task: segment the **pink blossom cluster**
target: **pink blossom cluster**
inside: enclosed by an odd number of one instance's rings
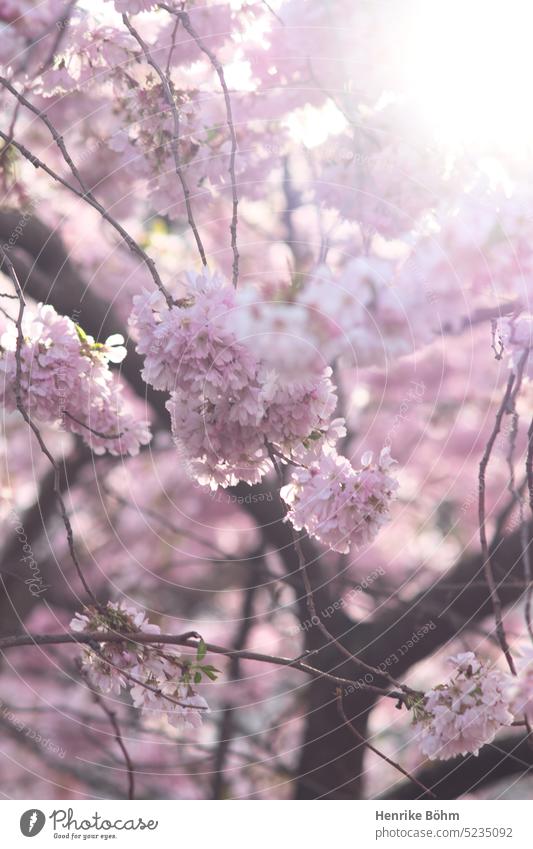
[[[347,458],[341,456],[329,445],[325,445],[303,465],[292,471],[290,483],[281,489],[281,496],[288,506],[288,517],[297,530],[305,530],[336,552],[347,553],[351,545],[364,546],[371,542],[389,518],[389,508],[399,484],[389,472],[395,461],[391,458],[389,448],[382,449],[378,461],[374,464],[372,453],[368,451],[362,458],[362,469],[355,470]]]
[[[374,143],[368,144],[368,153],[355,153],[350,145],[350,136],[338,139],[335,159],[331,161],[318,150],[323,169],[315,191],[317,201],[338,211],[343,218],[359,222],[363,232],[371,234],[377,232],[389,240],[409,232],[413,227],[413,222],[430,207],[432,198],[442,185],[441,173],[442,163],[434,152],[402,141],[399,137],[394,138],[393,143],[379,147]],[[324,145],[325,150],[332,150],[329,139]]]
[[[492,741],[499,730],[513,722],[509,696],[509,676],[480,662],[472,652],[465,652],[448,659],[457,668],[450,683],[439,685],[425,693],[423,705],[415,707],[415,727],[420,731],[420,743],[422,751],[428,758],[444,760],[471,753],[477,755],[482,746]]]
[[[530,303],[533,260],[531,225],[531,204],[518,192],[507,198],[496,192],[489,193],[480,186],[461,195],[453,206],[446,200],[418,230],[411,243],[397,241],[393,249],[375,241],[367,251],[337,267],[320,264],[307,275],[296,296],[298,303],[309,310],[308,326],[313,339],[320,340],[320,347],[329,361],[340,354],[361,368],[383,364],[429,345],[444,334],[459,333],[485,311],[494,311],[495,316],[512,306],[516,314],[499,321],[499,331],[515,371],[525,350],[532,348],[532,320],[526,305]],[[525,363],[525,376],[533,375],[533,357],[530,352]],[[342,192],[345,187],[341,180],[337,191]]]
[[[109,362],[120,362],[126,354],[123,337],[116,333],[103,344],[97,343],[69,318],[58,314],[52,306],[39,305],[36,312],[26,310],[23,319],[23,341],[20,358],[22,403],[31,418],[42,423],[61,424],[66,431],[79,434],[96,454],[110,453],[114,455],[138,453],[140,446],[148,443],[151,437],[147,422],[137,420],[124,403],[121,386],[114,378],[109,368]],[[17,365],[16,360],[17,330],[14,324],[8,324],[0,337],[0,392],[3,403],[11,410],[16,408]]]
[[[198,275],[188,274],[185,296],[167,310],[158,295],[144,295],[135,297],[131,323],[138,340],[137,349],[145,358],[143,378],[157,389],[171,392],[167,407],[171,416],[173,436],[192,476],[201,483],[213,487],[234,485],[240,480],[253,484],[272,468],[272,452],[290,456],[306,439],[320,437],[327,430],[336,402],[330,369],[325,368],[290,379],[271,368],[253,351],[253,335],[246,341],[237,337],[234,319],[238,304],[234,290],[221,276],[205,271]]]
[[[46,3],[37,3],[32,0],[1,0],[0,5],[0,61],[6,66],[11,63],[19,69],[23,68],[31,73],[33,62],[42,60],[49,48],[49,40],[55,24],[64,15],[65,9],[64,0],[50,0]],[[37,52],[33,49],[37,44]]]
[[[521,371],[523,375],[529,379],[533,379],[533,315],[522,315],[521,316],[501,319],[498,323],[498,329],[503,349],[508,359],[511,370],[516,374]]]
[[[431,343],[435,337],[435,311],[422,290],[417,276],[408,264],[404,267],[397,258],[385,258],[372,251],[368,256],[359,256],[346,263],[340,271],[333,272],[327,265],[318,266],[307,278],[298,295],[299,304],[308,309],[308,329],[328,359],[343,355],[344,361],[359,368],[385,364]]]
[[[201,724],[201,716],[209,710],[206,700],[196,692],[194,685],[203,674],[203,669],[209,670],[208,677],[213,680],[212,667],[203,667],[186,660],[167,646],[139,643],[133,638],[120,642],[99,642],[97,648],[88,646],[83,648],[81,667],[90,684],[102,693],[120,695],[123,688],[129,689],[133,703],[147,715],[158,713],[164,714],[170,724],[182,727],[196,727]],[[70,624],[71,630],[77,633],[90,632],[140,634],[153,634],[155,639],[160,632],[159,626],[149,623],[144,613],[122,602],[109,602],[104,610],[89,608],[84,614],[76,613]]]
[[[43,93],[47,96],[75,90],[90,82],[90,92],[98,90],[104,102],[112,92],[112,107],[103,123],[100,113],[92,128],[97,144],[108,149],[104,164],[101,157],[90,164],[93,174],[113,161],[108,183],[127,183],[133,173],[136,182],[142,179],[153,206],[173,219],[183,214],[183,194],[179,178],[169,179],[169,173],[174,171],[174,121],[168,107],[168,100],[158,75],[154,73],[137,41],[120,26],[118,15],[115,25],[101,25],[101,15],[95,12],[93,18],[87,14],[75,22],[61,46],[61,63],[44,72]],[[168,63],[170,81],[179,111],[180,132],[177,144],[182,174],[193,195],[193,205],[210,201],[226,184],[230,149],[224,99],[206,96],[205,87],[209,85],[213,72],[212,65],[183,26],[179,27],[179,50],[175,49],[177,18],[170,14],[145,16],[133,22],[154,58],[164,69]],[[213,5],[194,4],[187,9],[178,4],[175,12],[185,11],[201,43],[216,51],[240,29],[239,18],[233,15],[230,4],[221,2]],[[155,0],[114,0],[115,10],[120,14],[136,15],[157,8]],[[236,130],[244,139],[251,133],[246,125],[248,114],[242,130]],[[241,175],[244,166],[243,157],[238,157],[235,170]],[[101,181],[97,179],[98,192],[102,191]],[[188,67],[194,64],[195,68],[191,75]]]

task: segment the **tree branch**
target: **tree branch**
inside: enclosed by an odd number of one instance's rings
[[[478,756],[470,755],[449,761],[430,763],[416,774],[416,778],[430,788],[437,799],[457,799],[467,794],[477,791],[486,785],[513,776],[525,777],[533,773],[533,752],[526,739],[515,736],[510,736],[482,748]],[[422,798],[419,786],[411,780],[400,784],[386,793],[381,798],[391,800],[415,799]]]

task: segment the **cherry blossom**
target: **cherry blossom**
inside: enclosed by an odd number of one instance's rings
[[[159,296],[147,294],[135,298],[130,322],[137,339],[137,350],[145,356],[143,377],[156,388],[171,391],[167,406],[171,416],[172,431],[181,455],[187,463],[190,473],[201,483],[212,487],[233,485],[240,480],[256,484],[271,467],[271,449],[289,455],[308,439],[319,437],[327,427],[337,404],[330,369],[324,368],[302,380],[275,371],[271,362],[263,363],[254,350],[254,337],[241,332],[243,341],[237,337],[235,315],[240,309],[234,291],[220,275],[206,271],[199,275],[187,274],[185,294],[168,310]]]
[[[529,315],[519,315],[521,316],[502,319],[498,322],[498,331],[504,351],[508,359],[510,367],[515,374],[520,370],[525,377],[533,380],[533,316]]]
[[[426,692],[422,704],[415,707],[415,727],[419,733],[419,739],[422,752],[430,759],[446,760],[461,755],[472,754],[477,755],[481,747],[493,740],[498,731],[512,723],[513,716],[510,710],[509,693],[509,677],[497,669],[481,663],[472,652],[465,652],[448,659],[455,668],[455,674],[449,683],[440,685]]]
[[[160,632],[159,626],[149,622],[145,613],[122,601],[108,603],[104,610],[89,609],[84,613],[77,613],[69,626],[74,633],[96,632],[117,634],[123,632],[129,634],[128,642],[100,642],[98,648],[84,647],[81,660],[81,667],[91,685],[101,692],[119,695],[122,689],[129,689],[133,704],[147,714],[163,713],[172,724],[193,728],[201,724],[202,714],[209,711],[207,701],[194,690],[194,684],[207,668],[208,678],[214,679],[213,669],[184,659],[169,646],[159,646],[156,639]],[[136,633],[154,635],[154,644],[138,643],[130,637]]]
[[[371,542],[388,519],[390,506],[399,483],[390,475],[390,468],[395,462],[390,456],[390,448],[383,448],[375,465],[370,451],[363,456],[361,469],[355,470],[347,459],[337,454],[336,450],[326,447],[312,461],[307,468],[296,468],[291,475],[291,482],[282,488],[281,496],[289,508],[288,517],[297,530],[305,529],[313,536],[335,551],[347,553],[352,545],[357,548]]]
[[[147,422],[138,421],[122,399],[122,387],[114,378],[108,367],[109,362],[120,363],[126,354],[121,334],[114,334],[103,344],[97,343],[69,318],[57,314],[53,307],[40,305],[35,313],[26,310],[24,317],[24,340],[21,351],[21,382],[22,402],[30,416],[40,422],[62,425],[65,430],[80,434],[96,454],[134,454],[151,439]],[[16,357],[17,333],[14,325],[8,324],[0,340],[1,353],[0,364],[3,401],[8,408],[16,409]]]
[[[504,101],[478,54],[489,41],[493,7],[502,9],[502,26],[526,13],[497,1],[477,16],[484,38],[468,33],[469,13],[460,17],[470,68],[443,64],[418,0],[271,0],[167,0],[0,0],[0,243],[20,282],[26,303],[19,337],[17,280],[0,264],[0,394],[4,407],[0,478],[2,655],[2,768],[13,798],[57,798],[58,785],[81,797],[235,798],[372,796],[409,793],[406,770],[422,793],[429,759],[475,753],[498,735],[503,757],[494,771],[482,775],[483,759],[457,763],[439,785],[439,794],[456,794],[455,768],[485,795],[516,783],[511,756],[533,722],[532,657],[526,644],[531,636],[530,559],[533,225],[530,104],[506,51],[527,62],[517,36],[495,39]],[[472,140],[460,112],[482,113],[487,100],[499,134]],[[463,648],[474,639],[517,674],[510,677]],[[66,639],[56,625],[80,593],[83,600]],[[60,763],[36,739],[38,729],[70,755]],[[410,668],[417,663],[429,682],[426,694],[412,690]],[[169,618],[206,635],[170,638]],[[470,93],[477,77],[480,92],[463,105],[455,84]],[[443,3],[441,41],[456,4]],[[347,718],[330,704],[338,683]],[[204,659],[208,649],[219,658],[222,675]],[[450,637],[451,675],[440,652]],[[79,654],[78,676],[72,674],[72,653]],[[517,110],[522,132],[506,117]],[[522,777],[514,793],[530,794]]]

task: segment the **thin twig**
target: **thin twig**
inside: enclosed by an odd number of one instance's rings
[[[100,438],[107,439],[119,439],[125,434],[123,432],[116,434],[106,434],[102,432],[96,430],[91,427],[77,418],[66,410],[63,410],[63,414],[70,419],[80,426],[87,430],[94,435]]]
[[[266,0],[262,0],[262,3],[268,10],[278,21],[283,27],[285,27],[285,23],[281,17],[279,15]]]
[[[168,54],[165,72],[167,77],[170,77],[172,61],[174,52],[176,47],[176,40],[177,32],[179,25],[180,21],[178,17],[176,17],[172,33],[171,40],[171,46]]]
[[[526,462],[526,474],[529,504],[533,512],[533,418],[528,429],[528,442]],[[524,577],[528,584],[528,588],[526,598],[526,608],[525,613],[528,630],[533,641],[532,607],[533,593],[533,585],[531,582],[531,570],[529,557],[524,567],[525,574]],[[522,537],[527,542],[527,526],[522,533]]]
[[[2,259],[2,264],[6,263],[9,275],[15,287],[19,300],[19,309],[16,321],[17,331],[17,337],[15,355],[16,366],[15,393],[16,405],[23,418],[34,434],[42,452],[48,460],[54,471],[54,492],[59,504],[61,516],[65,527],[69,552],[81,582],[86,592],[98,609],[100,607],[99,602],[85,579],[75,548],[73,531],[64,500],[62,496],[60,484],[60,468],[45,443],[39,429],[30,416],[23,402],[22,385],[22,347],[24,342],[23,319],[26,305],[23,291],[14,267],[9,257],[1,246],[0,255]]]
[[[402,691],[397,696],[401,702],[406,703],[408,696],[413,694],[413,690],[397,681],[388,673],[370,665],[352,653],[332,634],[319,616],[314,597],[312,586],[308,574],[305,554],[302,549],[301,540],[296,533],[293,527],[289,522],[289,529],[292,540],[293,547],[297,556],[299,567],[299,571],[303,581],[306,603],[312,622],[316,622],[317,627],[331,644],[335,645],[341,654],[356,665],[375,676],[386,679],[392,686],[397,687]],[[267,442],[267,447],[281,486],[283,482],[282,475],[273,453],[273,447]]]
[[[506,458],[509,470],[509,477],[508,490],[518,505],[520,528],[520,539],[522,551],[522,559],[524,567],[524,582],[526,591],[525,620],[529,635],[533,641],[533,628],[531,614],[531,594],[533,590],[531,586],[531,568],[529,542],[524,512],[524,500],[522,487],[516,487],[514,461],[519,424],[519,415],[515,405],[522,385],[525,366],[529,357],[529,349],[525,348],[518,362],[515,383],[509,403],[509,412],[511,416],[512,424],[509,435],[509,444]]]
[[[100,661],[106,664],[116,671],[127,680],[134,684],[143,688],[151,692],[162,699],[179,707],[187,709],[191,706],[186,703],[174,698],[164,693],[160,687],[152,685],[136,677],[123,668],[106,657],[99,651],[96,650],[96,645],[98,641],[94,641],[90,648],[96,654]],[[201,712],[209,709],[203,706],[198,706],[194,709]]]
[[[47,57],[40,66],[35,75],[36,77],[42,74],[52,65],[55,55],[58,51],[66,31],[77,0],[69,0],[66,10],[60,16],[55,23],[55,27],[57,32]]]
[[[176,174],[179,180],[184,196],[188,221],[194,236],[203,266],[207,265],[205,250],[194,218],[190,196],[190,191],[183,170],[179,148],[180,126],[179,114],[168,77],[153,57],[146,43],[132,24],[127,15],[123,14],[122,19],[129,32],[138,43],[148,64],[154,69],[161,82],[165,99],[171,111],[174,129],[171,139],[171,148],[173,156]]]
[[[134,502],[129,500],[117,492],[107,485],[103,483],[102,488],[105,493],[123,506],[134,509],[139,513],[153,518],[170,531],[175,534],[184,536],[197,543],[210,549],[220,559],[226,561],[230,559],[226,553],[212,542],[191,530],[183,528],[175,524],[156,510],[145,507],[141,507]],[[246,555],[238,559],[239,561],[249,559]],[[231,558],[231,562],[235,562],[235,558]]]
[[[234,727],[235,705],[230,701],[223,706],[219,726],[218,743],[213,765],[213,774],[211,790],[212,799],[222,799],[225,783],[225,770],[227,757],[234,735]],[[253,615],[254,601],[257,590],[255,579],[256,570],[249,569],[248,583],[245,588],[240,616],[240,624],[233,647],[237,650],[243,650],[253,627]],[[234,655],[230,659],[227,679],[231,682],[240,678],[240,658]]]
[[[491,348],[494,352],[495,358],[497,361],[501,360],[504,352],[504,348],[503,341],[500,334],[498,332],[498,320],[495,318],[491,318]]]
[[[49,130],[63,158],[80,187],[79,190],[46,165],[21,144],[0,130],[0,136],[8,146],[12,145],[36,167],[40,167],[53,178],[90,205],[119,233],[130,249],[134,253],[142,260],[147,267],[156,286],[164,297],[169,308],[173,306],[173,301],[158,272],[154,261],[121,224],[108,211],[85,185],[78,169],[71,157],[67,149],[62,136],[56,129],[45,113],[37,108],[6,79],[0,75],[0,82],[17,100],[39,118]]]
[[[491,598],[496,624],[496,631],[501,649],[505,657],[510,670],[513,675],[517,675],[514,661],[507,640],[502,618],[502,605],[497,586],[495,581],[486,530],[486,508],[485,504],[486,482],[486,471],[495,442],[500,430],[503,417],[508,410],[516,375],[511,374],[508,380],[505,392],[501,403],[498,409],[493,429],[486,446],[479,468],[479,531],[484,571]]]
[[[128,799],[132,801],[135,797],[135,767],[123,739],[117,716],[115,711],[108,707],[104,699],[90,683],[87,676],[83,675],[92,693],[94,700],[101,708],[108,717],[113,728],[115,739],[123,755],[128,775]]]
[[[204,43],[202,38],[192,25],[189,15],[183,11],[179,11],[161,2],[160,7],[179,18],[186,30],[202,52],[208,57],[219,79],[224,98],[226,113],[226,120],[231,142],[228,171],[231,183],[232,197],[232,218],[230,226],[231,240],[231,246],[233,255],[232,281],[235,288],[238,284],[239,268],[239,255],[237,243],[238,211],[238,197],[235,168],[235,164],[238,145],[232,111],[231,100],[223,68],[215,53]]]
[[[424,791],[424,793],[435,799],[437,798],[435,794],[418,779],[407,771],[399,764],[391,759],[375,747],[362,735],[348,718],[345,711],[341,689],[337,687],[336,695],[339,713],[345,724],[357,740],[380,758],[400,772]]]
[[[175,645],[196,650],[201,636],[196,632],[187,632],[181,635],[165,634],[152,635],[141,633],[96,632],[68,632],[57,634],[26,634],[9,636],[0,638],[0,652],[16,647],[27,646],[58,645],[69,644],[88,645],[93,648],[97,643],[118,643],[123,642],[156,645]],[[385,697],[390,697],[397,701],[402,698],[402,694],[328,673],[314,667],[298,658],[294,659],[246,650],[237,650],[205,642],[206,650],[211,653],[253,661],[263,662],[277,666],[293,668],[317,678],[323,678],[340,685],[356,685]]]
[[[2,307],[0,307],[0,312],[7,320],[16,325],[16,319],[15,319]]]
[[[413,690],[399,682],[386,672],[370,665],[351,652],[331,633],[318,614],[313,592],[301,543],[295,532],[291,527],[293,542],[297,555],[306,595],[306,602],[311,618],[317,625],[325,637],[349,660],[373,675],[386,680],[393,686],[399,688],[402,692],[398,698],[405,703],[407,695],[413,694]]]

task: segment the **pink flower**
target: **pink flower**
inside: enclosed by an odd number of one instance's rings
[[[510,367],[515,374],[521,366],[525,378],[533,379],[533,316],[529,315],[522,316],[502,319],[498,322],[498,328],[505,353],[508,357]]]
[[[129,688],[133,704],[145,713],[162,712],[172,724],[193,727],[200,725],[202,714],[209,712],[207,702],[194,690],[194,684],[204,673],[200,663],[182,659],[172,648],[157,644],[157,637],[160,633],[160,627],[149,622],[144,612],[122,601],[108,603],[105,609],[88,608],[84,614],[76,613],[69,625],[73,632],[127,634],[130,639],[118,642],[100,641],[97,649],[92,646],[83,646],[81,667],[90,684],[101,692],[119,695],[123,688]],[[154,634],[154,644],[135,642],[134,634]],[[213,667],[207,676],[213,680]]]
[[[201,726],[202,722],[202,715],[209,713],[209,708],[205,699],[197,693],[189,683],[184,683],[175,677],[175,670],[169,674],[163,668],[159,675],[147,675],[143,668],[135,670],[136,677],[141,677],[144,683],[150,684],[150,689],[139,684],[132,687],[131,694],[134,705],[138,708],[148,717],[158,713],[163,715],[170,724],[178,727],[193,728]]]
[[[191,475],[201,483],[214,489],[234,485],[240,480],[252,484],[259,482],[265,473],[272,469],[270,454],[272,448],[285,455],[299,450],[305,440],[318,437],[327,428],[336,404],[330,369],[321,369],[302,378],[288,380],[263,363],[249,345],[238,339],[239,323],[234,319],[238,306],[234,290],[222,277],[204,270],[200,275],[188,274],[186,295],[169,311],[159,295],[145,294],[135,298],[130,322],[137,337],[137,349],[145,358],[143,378],[155,388],[171,391],[166,405],[171,417],[172,431],[178,449]]]
[[[138,420],[122,399],[122,387],[115,379],[108,366],[109,362],[121,362],[126,352],[122,335],[114,334],[103,344],[97,343],[69,318],[59,315],[52,306],[39,305],[36,313],[26,308],[23,323],[24,340],[21,351],[21,379],[22,401],[28,414],[39,422],[61,425],[65,430],[79,434],[96,454],[110,453],[114,455],[138,453],[140,446],[148,443],[151,437],[147,421]],[[16,410],[16,357],[17,333],[14,325],[10,325],[0,338],[0,392],[8,409]]]
[[[302,322],[306,312],[299,306],[276,303],[268,324],[268,301],[254,310],[253,296],[248,295],[240,307],[234,290],[222,277],[204,270],[200,275],[188,274],[186,294],[169,309],[159,295],[145,294],[135,298],[130,322],[137,337],[137,349],[145,358],[143,377],[157,389],[171,391],[167,406],[175,443],[190,474],[200,483],[214,488],[235,485],[241,480],[254,485],[279,462],[297,462],[297,468],[281,495],[289,506],[289,518],[297,529],[303,528],[336,551],[348,552],[351,539],[358,546],[372,541],[386,520],[397,483],[387,471],[393,463],[386,448],[375,466],[370,455],[363,462],[363,468],[355,472],[348,460],[338,455],[333,447],[344,430],[342,420],[332,420],[337,401],[329,367],[325,368],[314,352],[303,363],[300,376],[295,362],[288,368],[285,348],[272,355],[263,338],[265,325],[284,340],[293,310]],[[253,317],[258,313],[260,344],[254,346]]]
[[[363,455],[363,468],[355,470],[347,459],[338,455],[330,446],[325,446],[310,463],[308,468],[298,468],[292,472],[290,483],[281,489],[281,496],[289,508],[288,517],[298,531],[302,528],[335,551],[347,554],[351,544],[358,546],[366,545],[374,539],[381,527],[389,519],[389,508],[398,486],[397,481],[388,473],[393,462],[388,447],[382,450],[377,464],[372,464],[372,454]]]
[[[477,754],[482,746],[492,741],[500,729],[511,724],[514,718],[509,708],[509,676],[494,668],[489,668],[479,662],[471,651],[449,659],[456,667],[456,673],[450,682],[436,687],[425,694],[423,705],[415,706],[415,726],[420,733],[420,744],[422,751],[428,758],[444,760],[469,753]]]

